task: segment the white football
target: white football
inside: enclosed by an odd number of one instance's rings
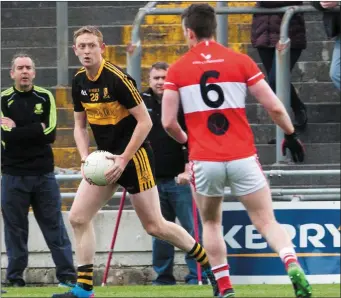
[[[102,150],[98,150],[91,153],[86,159],[83,166],[83,172],[86,179],[90,184],[94,184],[99,186],[103,186],[108,185],[105,177],[105,173],[114,163],[114,161],[106,158],[114,155],[109,152]]]

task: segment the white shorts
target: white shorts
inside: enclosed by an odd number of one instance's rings
[[[230,186],[232,195],[237,196],[243,196],[254,192],[262,188],[267,184],[267,180],[258,161],[258,157],[255,155],[250,157],[226,162],[200,161],[190,161],[190,167],[191,183],[198,194],[209,197],[219,197],[224,195],[224,188]]]

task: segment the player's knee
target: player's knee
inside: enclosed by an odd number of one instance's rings
[[[87,224],[87,222],[84,217],[78,214],[74,213],[70,213],[69,216],[69,221],[71,225],[73,228],[77,228],[83,226]]]
[[[150,222],[145,225],[144,224],[144,228],[148,234],[154,237],[159,238],[163,238],[162,235],[162,229],[161,224],[158,223],[154,221]]]

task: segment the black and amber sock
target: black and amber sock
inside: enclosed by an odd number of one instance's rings
[[[210,267],[209,261],[204,248],[198,243],[196,242],[194,246],[188,254],[195,259],[196,259],[196,261],[200,263],[200,264],[204,270],[209,269]]]
[[[93,264],[89,264],[87,265],[83,265],[78,267],[78,271],[77,284],[85,290],[87,291],[91,291],[93,288]]]
[[[211,269],[211,265],[210,264],[204,248],[198,243],[195,243],[194,247],[192,249],[188,254],[192,257],[196,259],[197,262],[199,262],[211,284],[213,289],[214,294],[214,298],[219,296],[219,289],[214,275]]]

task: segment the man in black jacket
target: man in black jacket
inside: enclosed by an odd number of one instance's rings
[[[1,113],[2,155],[1,206],[4,220],[5,242],[8,257],[7,278],[11,286],[25,286],[23,273],[28,263],[28,251],[27,247],[28,237],[28,213],[31,206],[48,246],[51,251],[53,260],[56,266],[56,275],[61,285],[72,285],[76,280],[76,275],[74,267],[71,244],[62,218],[60,192],[54,173],[54,160],[51,145],[54,141],[56,136],[56,107],[54,98],[50,91],[32,84],[35,76],[35,66],[31,57],[23,53],[19,53],[13,57],[11,68],[11,77],[14,81],[14,86],[1,93]]]
[[[335,86],[341,91],[340,82],[340,40],[341,36],[340,25],[340,11],[331,11],[329,10],[336,7],[340,7],[340,1],[312,1],[311,3],[315,8],[324,12],[323,19],[327,37],[335,40],[335,43],[333,53],[330,69],[330,76]]]
[[[153,124],[152,129],[148,137],[154,152],[156,181],[160,197],[161,210],[163,215],[166,220],[174,222],[177,217],[182,225],[192,236],[193,234],[192,199],[190,186],[188,184],[189,176],[185,167],[188,161],[188,156],[187,149],[169,137],[162,127],[161,120],[161,103],[163,91],[163,84],[167,73],[168,65],[163,62],[157,62],[151,67],[149,79],[150,88],[141,94],[150,114]],[[157,278],[153,282],[154,285],[172,285],[176,283],[173,273],[174,251],[174,246],[153,237],[153,268],[157,274]],[[196,261],[192,258],[186,255],[185,259],[190,273],[184,278],[187,284],[198,284]],[[180,123],[184,127],[184,118],[181,110],[179,114]],[[202,230],[200,225],[199,231]]]

